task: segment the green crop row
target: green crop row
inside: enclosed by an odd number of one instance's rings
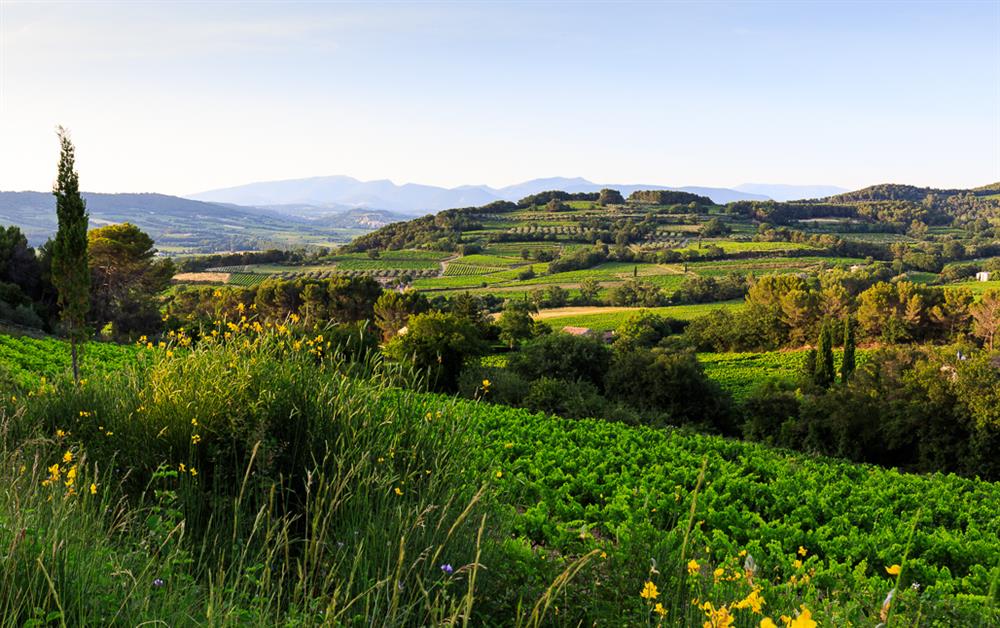
[[[69,345],[63,341],[51,338],[0,335],[0,377],[6,380],[3,384],[12,384],[23,389],[36,389],[44,378],[50,381],[69,376],[71,372],[71,354]],[[137,347],[89,341],[80,348],[81,374],[84,378],[118,370],[135,359]]]
[[[753,556],[765,579],[784,584],[792,576],[810,573],[814,584],[837,594],[871,592],[874,608],[893,585],[884,568],[906,561],[906,587],[913,583],[927,593],[984,596],[990,590],[994,570],[1000,560],[1000,484],[940,474],[922,476],[773,449],[741,441],[592,420],[568,420],[500,406],[458,402],[460,414],[478,423],[487,457],[492,457],[505,500],[517,517],[517,530],[535,543],[560,552],[578,552],[603,539],[613,545],[672,530],[694,510],[694,522],[689,545],[697,558],[717,565],[746,552]],[[707,461],[704,481],[692,503],[703,458]],[[802,563],[792,564],[797,553]],[[907,553],[911,529],[915,530]]]

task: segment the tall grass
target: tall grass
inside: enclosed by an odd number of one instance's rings
[[[479,564],[492,551],[482,541],[493,537],[478,472],[464,453],[466,422],[418,395],[392,387],[397,377],[372,364],[365,380],[349,376],[352,368],[341,360],[319,357],[333,348],[322,340],[267,335],[231,342],[203,342],[196,348],[145,352],[139,365],[79,387],[51,385],[5,407],[0,437],[3,443],[0,546],[8,551],[0,576],[0,610],[6,624],[63,622],[69,625],[131,625],[154,621],[219,625],[273,624],[410,625],[460,621],[470,614]],[[66,486],[66,451],[78,467],[73,485]],[[58,463],[61,481],[43,484]]]

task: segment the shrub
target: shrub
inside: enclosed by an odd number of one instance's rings
[[[524,343],[519,351],[511,356],[509,367],[528,381],[533,381],[546,377],[568,381],[586,381],[601,390],[610,361],[610,349],[599,339],[591,335],[575,336],[563,333],[554,333],[541,336]]]

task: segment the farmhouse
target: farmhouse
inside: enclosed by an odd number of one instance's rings
[[[981,281],[983,282],[990,281],[992,273],[988,271],[981,271],[977,272],[975,276],[977,281]]]
[[[562,328],[562,332],[572,335],[577,336],[594,335],[602,339],[606,343],[611,343],[615,332],[611,331],[598,332],[589,328],[572,326],[566,326]]]

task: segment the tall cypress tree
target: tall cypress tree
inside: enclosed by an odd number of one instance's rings
[[[832,335],[829,322],[824,322],[821,329],[818,342],[814,376],[814,381],[816,385],[823,388],[827,388],[834,382],[835,376]]]
[[[78,345],[85,337],[85,321],[90,302],[90,276],[87,247],[88,216],[85,203],[80,193],[78,175],[75,169],[75,150],[67,131],[60,126],[57,130],[61,149],[57,180],[53,189],[56,200],[58,228],[51,250],[52,260],[51,264],[52,282],[57,290],[61,319],[71,343],[72,365],[74,380],[79,383]]]
[[[843,338],[844,336],[844,346],[843,359],[841,367],[841,383],[845,385],[856,368],[855,347],[856,349],[855,329],[851,317],[847,316],[844,321]]]

